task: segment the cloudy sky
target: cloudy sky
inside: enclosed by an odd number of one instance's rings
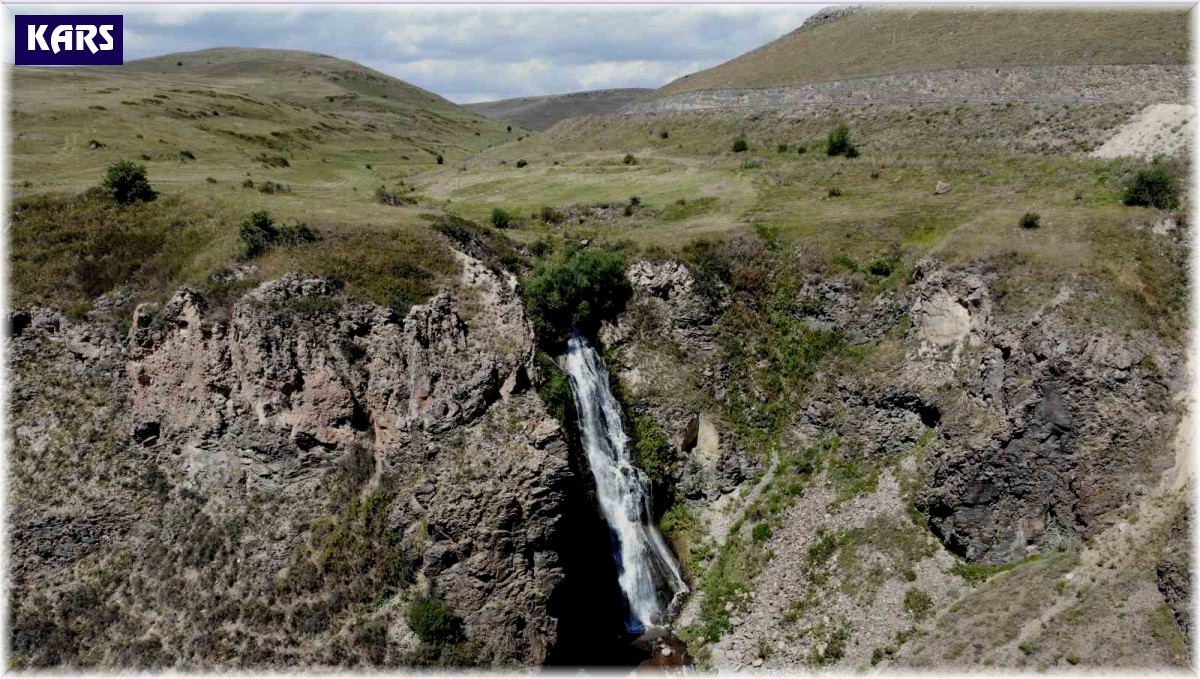
[[[12,36],[12,14],[124,14],[125,60],[218,46],[251,46],[317,51],[358,62],[463,103],[521,96],[618,87],[658,87],[679,76],[718,64],[770,41],[797,27],[821,5],[406,5],[241,5],[7,5],[6,30]],[[12,62],[12,41],[7,41],[5,60]]]

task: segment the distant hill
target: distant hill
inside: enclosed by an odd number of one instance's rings
[[[179,285],[210,286],[213,273],[233,264],[240,247],[239,223],[254,211],[267,210],[279,224],[303,222],[320,235],[319,246],[278,249],[254,261],[259,276],[298,270],[333,277],[354,294],[399,308],[432,294],[440,277],[454,274],[448,248],[420,215],[441,209],[408,184],[413,175],[464,160],[514,137],[502,124],[461,108],[434,94],[355,63],[307,52],[237,48],[173,54],[110,68],[7,68],[3,75],[11,78],[10,194],[17,201],[30,200],[49,224],[76,230],[56,241],[34,220],[21,225],[11,280],[15,299],[79,305],[118,283],[137,300],[160,299]],[[97,276],[64,241],[79,247],[97,232],[94,212],[107,214],[96,202],[76,199],[81,192],[100,183],[109,165],[130,160],[145,167],[150,183],[162,196],[121,226],[130,248],[95,246],[114,253],[108,275]],[[87,281],[86,295],[70,284],[72,270]]]
[[[646,97],[656,99],[692,91],[734,88],[763,88],[891,74],[991,66],[1161,64],[1190,64],[1188,11],[1183,8],[1153,9],[1044,9],[1003,7],[973,8],[969,11],[942,9],[875,8],[827,14],[766,45],[712,68],[682,77]]]
[[[202,170],[218,178],[262,167],[255,159],[262,154],[288,156],[293,169],[309,167],[306,174],[291,178],[298,184],[336,182],[335,163],[347,163],[366,171],[368,162],[378,170],[433,164],[438,155],[461,158],[508,139],[502,124],[462,108],[433,93],[356,63],[312,52],[243,48],[217,48],[132,61],[118,67],[58,69],[13,67],[14,153],[15,172],[36,191],[49,187],[71,187],[93,182],[105,165],[116,159],[148,157],[156,180],[184,181]],[[192,151],[198,161],[179,164],[180,151]],[[105,146],[89,148],[89,139]]]
[[[579,92],[557,95],[518,98],[464,105],[464,108],[504,122],[512,123],[528,129],[540,131],[550,128],[559,121],[578,116],[613,113],[654,90],[643,88],[621,88]]]
[[[319,53],[290,50],[232,47],[223,47],[167,55],[128,62],[122,66],[100,69],[124,74],[168,78],[172,80],[197,82],[229,89],[246,89],[258,96],[267,96],[281,100],[320,104],[336,103],[342,109],[348,104],[371,102],[369,109],[414,107],[440,111],[462,111],[459,107],[436,94],[356,63]]]

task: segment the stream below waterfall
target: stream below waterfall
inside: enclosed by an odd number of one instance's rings
[[[644,634],[664,627],[688,589],[674,557],[653,521],[649,478],[633,464],[628,438],[623,425],[621,406],[611,391],[607,367],[598,353],[582,335],[573,331],[562,363],[571,383],[581,441],[595,484],[596,500],[609,529],[620,589],[626,604],[626,630],[633,634]]]

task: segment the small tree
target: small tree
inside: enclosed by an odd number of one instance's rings
[[[500,207],[494,207],[491,214],[492,223],[495,228],[502,229],[506,228],[510,225],[511,217],[507,211]]]
[[[441,154],[437,154],[436,161],[438,165],[443,165],[444,163],[444,158]]]
[[[669,139],[669,132],[668,130],[664,130],[660,132],[660,139],[665,140]]]
[[[732,151],[736,153],[744,152],[748,150],[748,145],[747,140],[743,137],[739,137],[734,140],[732,147]]]
[[[522,168],[527,167],[528,163],[527,161],[523,159],[519,159],[516,163],[516,167],[518,168]]]
[[[628,165],[637,165],[637,159],[631,154],[626,154],[623,159],[623,164]]]
[[[266,211],[257,211],[241,223],[239,230],[239,236],[241,243],[240,257],[245,260],[252,259],[263,254],[279,236],[279,232],[270,213]]]
[[[506,129],[507,132],[510,133],[512,132],[512,126],[510,125],[508,125]]]
[[[1150,168],[1137,172],[1123,189],[1122,202],[1130,206],[1150,206],[1161,209],[1176,209],[1179,205],[1179,188],[1177,176],[1161,162],[1157,158]]]
[[[562,261],[539,261],[523,290],[530,316],[541,345],[553,354],[561,351],[573,326],[586,335],[593,336],[602,320],[610,318],[621,312],[632,293],[632,288],[625,276],[625,260],[619,253],[602,250],[571,251]]]
[[[1040,225],[1040,214],[1033,212],[1027,212],[1019,219],[1019,226],[1024,229],[1037,229]]]
[[[139,201],[153,201],[157,195],[149,183],[146,174],[145,166],[128,161],[121,161],[108,167],[104,183],[105,187],[117,204],[128,204]]]
[[[827,145],[826,150],[829,157],[841,155],[847,158],[853,158],[858,156],[858,152],[851,140],[848,128],[845,123],[841,123],[830,132],[827,139]]]
[[[777,152],[781,153],[785,153],[789,151],[789,145],[786,143],[781,143],[777,145]]]
[[[241,245],[240,258],[244,260],[252,259],[262,255],[275,246],[292,246],[315,241],[317,237],[305,224],[278,227],[268,211],[257,211],[241,223],[239,230]]]

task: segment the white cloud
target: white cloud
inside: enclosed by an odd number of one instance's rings
[[[313,50],[362,63],[460,102],[613,87],[658,87],[684,74],[715,65],[768,42],[799,26],[820,5],[640,5],[131,5],[9,6],[22,13],[119,13],[125,16],[126,60],[209,47],[236,45]]]

